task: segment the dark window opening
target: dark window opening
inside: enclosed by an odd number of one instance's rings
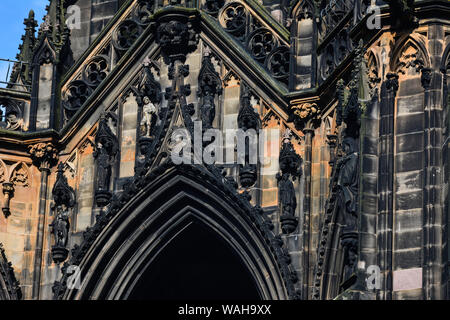
[[[199,223],[193,223],[188,227],[161,252],[157,258],[148,268],[130,295],[129,300],[224,300],[228,299],[237,300],[260,300],[261,298],[252,276],[240,258],[228,244],[211,230]]]

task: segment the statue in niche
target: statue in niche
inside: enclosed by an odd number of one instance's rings
[[[357,211],[357,204],[359,172],[359,158],[357,144],[357,140],[351,137],[347,137],[343,139],[342,145],[344,156],[338,160],[337,164],[340,168],[338,180],[337,184],[339,188],[340,211],[341,215],[344,219],[346,225],[344,231],[356,231]]]
[[[54,221],[51,225],[52,229],[52,233],[54,234],[55,240],[55,247],[65,248],[67,246],[70,224],[68,216],[68,210],[62,204],[57,207],[57,214]]]
[[[204,128],[211,128],[213,122],[215,118],[215,110],[214,95],[210,94],[209,90],[206,95],[203,98],[203,102],[200,108],[201,113],[201,117],[202,123]]]
[[[109,190],[109,185],[111,174],[111,158],[108,152],[106,147],[103,147],[101,143],[98,143],[97,148],[97,154],[98,165],[97,169],[98,183],[98,190]]]
[[[295,216],[295,211],[297,206],[296,195],[293,183],[289,178],[290,175],[287,173],[277,176],[279,189],[279,195],[281,207],[281,212],[283,216]]]
[[[142,135],[145,137],[151,137],[151,130],[156,112],[157,111],[155,105],[150,101],[149,97],[145,96],[143,99],[144,106],[143,107],[143,114],[142,119],[140,124],[141,128]]]

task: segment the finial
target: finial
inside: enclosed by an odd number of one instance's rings
[[[209,57],[211,53],[211,49],[207,46],[205,46],[204,53],[203,52],[204,57]]]
[[[50,24],[51,26],[50,19],[50,18],[48,14],[44,17],[44,21],[40,26],[41,31],[49,31],[50,29]]]
[[[291,142],[291,140],[292,132],[290,128],[286,128],[286,129],[283,135],[283,144],[286,144]]]
[[[151,60],[148,56],[144,58],[143,63],[144,67],[148,67],[150,66],[152,61]]]

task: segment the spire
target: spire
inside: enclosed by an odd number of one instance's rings
[[[66,9],[64,4],[65,0],[50,0],[49,4],[46,8],[47,13],[44,18],[44,19],[39,28],[36,45],[35,46],[35,53],[38,55],[42,53],[42,47],[46,39],[55,53],[56,58],[58,59],[61,52],[67,42],[70,32],[70,31],[65,22],[65,17]]]
[[[33,54],[33,50],[35,43],[36,39],[35,34],[36,33],[37,21],[34,19],[35,15],[33,10],[30,10],[28,18],[24,19],[25,30],[25,34],[21,37],[22,42],[19,46],[19,52],[16,57],[18,61],[27,63],[31,63]],[[10,79],[10,83],[19,83],[30,86],[31,84],[31,67],[29,64],[15,63],[13,69]],[[12,85],[8,86],[11,87]]]

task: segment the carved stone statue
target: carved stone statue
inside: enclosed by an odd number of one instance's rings
[[[150,134],[154,119],[154,115],[155,115],[157,110],[156,109],[155,105],[150,101],[149,97],[145,96],[143,99],[144,106],[143,107],[142,119],[140,124],[141,128],[142,135],[146,137],[150,137],[152,135]]]
[[[297,206],[296,195],[293,183],[289,178],[289,174],[285,173],[278,177],[279,183],[279,194],[281,209],[281,214],[284,216],[295,216],[295,211]]]
[[[345,156],[338,160],[337,164],[340,168],[338,180],[340,208],[340,213],[344,220],[346,225],[345,230],[348,231],[356,231],[357,211],[358,182],[359,178],[359,160],[358,149],[356,143],[358,142],[352,137],[345,137],[342,144]]]
[[[112,196],[110,189],[110,184],[112,172],[112,166],[115,162],[115,158],[119,150],[119,143],[108,122],[109,121],[107,116],[104,112],[100,118],[98,129],[95,139],[95,143],[96,147],[93,155],[96,160],[97,166],[97,186],[95,194],[95,201],[98,207],[103,207],[109,204]]]
[[[58,164],[57,178],[53,187],[52,192],[54,203],[51,210],[55,213],[55,217],[53,221],[50,225],[52,228],[52,232],[54,239],[54,244],[51,250],[53,261],[58,264],[63,262],[67,259],[69,250],[67,249],[70,224],[69,218],[70,212],[75,205],[75,193],[72,187],[68,183],[66,176],[64,174],[65,167],[63,163]]]
[[[55,247],[65,248],[67,245],[70,224],[67,210],[61,205],[56,208],[58,213],[55,219],[51,225],[53,229],[52,232],[55,238]]]
[[[97,148],[98,152],[97,156],[97,160],[98,166],[97,165],[98,190],[109,190],[109,186],[111,174],[111,163],[110,156],[107,151],[107,148],[103,147],[100,142],[99,144],[98,142]]]
[[[211,128],[213,122],[215,118],[215,111],[214,96],[213,96],[209,94],[203,98],[203,102],[200,108],[201,113],[201,117],[202,123],[204,128]]]
[[[216,115],[215,104],[215,97],[222,94],[223,89],[221,79],[214,66],[211,59],[210,49],[206,47],[202,61],[202,65],[201,69],[199,73],[198,82],[198,93],[197,93],[201,100],[200,107],[200,115],[203,127],[204,129],[211,128]]]

